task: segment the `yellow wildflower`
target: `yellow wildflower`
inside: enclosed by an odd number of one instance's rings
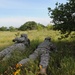
[[[20,69],[18,69],[15,73],[14,71],[14,75],[16,75],[20,73]]]

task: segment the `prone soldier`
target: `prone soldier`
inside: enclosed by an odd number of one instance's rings
[[[50,55],[51,51],[54,51],[52,50],[57,51],[56,46],[51,42],[51,38],[47,37],[48,38],[45,38],[44,42],[41,43],[37,48],[29,57],[29,58],[24,59],[17,63],[17,67],[19,67],[21,64],[21,66],[25,64],[26,63],[31,60],[35,60],[39,55],[40,57],[40,64],[39,62],[40,72],[42,74],[46,74],[46,70],[49,62],[50,57],[49,53]]]
[[[8,47],[8,48],[5,49],[0,52],[0,58],[3,60],[5,60],[11,56],[11,54],[14,50],[25,51],[26,46],[29,46],[30,45],[30,41],[27,36],[26,34],[21,34],[21,37],[13,39],[13,43],[14,42],[16,43],[14,44],[13,45]]]
[[[27,36],[27,34],[21,34],[21,37],[18,37],[12,40],[14,42],[17,44],[19,43],[23,43],[24,45],[29,46],[30,45],[30,41]]]

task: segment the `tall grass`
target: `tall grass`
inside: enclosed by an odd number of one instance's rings
[[[22,53],[23,52],[17,51],[15,51],[13,52],[11,57],[5,61],[1,61],[0,59],[0,75],[15,75],[16,72],[16,75],[38,75],[39,71],[39,67],[38,67],[40,60],[39,62],[40,58],[39,57],[34,61],[29,62],[22,67],[16,69],[15,66],[18,62],[24,58],[27,58],[32,52],[33,54],[33,52],[39,44],[40,43],[44,40],[44,38],[48,36],[52,38],[52,42],[55,44],[56,44],[58,52],[57,53],[53,52],[50,55],[49,66],[48,64],[47,73],[49,75],[75,75],[75,32],[72,32],[69,36],[68,38],[63,38],[61,37],[65,35],[61,34],[60,35],[60,31],[46,30],[46,29],[39,31],[35,30],[29,31],[25,31],[21,32],[23,31],[12,32],[6,31],[8,32],[0,32],[0,51],[1,51],[5,48],[15,43],[12,42],[12,38],[13,39],[16,37],[20,36],[21,33],[26,33],[31,42],[30,47],[26,48],[26,51]]]

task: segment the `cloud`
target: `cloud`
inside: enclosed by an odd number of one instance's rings
[[[10,17],[8,18],[0,18],[0,27],[3,26],[9,27],[10,26],[19,27],[25,23],[25,22],[30,21],[34,21],[38,23],[40,23],[46,25],[50,23],[51,19],[49,18],[44,18],[32,17]]]

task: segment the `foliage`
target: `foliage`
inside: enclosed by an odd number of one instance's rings
[[[26,30],[33,30],[37,29],[37,23],[33,21],[29,21],[27,22],[20,27],[19,30],[25,31]]]
[[[7,31],[8,30],[7,27],[2,26],[0,29],[0,31]]]
[[[9,27],[9,28],[2,26],[1,28],[0,26],[0,31],[14,31],[18,30],[18,29],[12,26]]]
[[[42,24],[38,23],[37,23],[33,21],[29,21],[25,23],[26,24],[20,25],[22,26],[18,29],[23,31],[28,30],[40,30],[46,27]]]
[[[53,30],[54,26],[52,25],[48,25],[45,27],[49,30]]]
[[[45,28],[45,26],[39,23],[37,25],[37,30],[43,30],[41,29]]]
[[[55,25],[55,29],[60,30],[63,32],[70,31],[68,32],[75,31],[75,22],[73,18],[72,19],[72,15],[75,11],[75,0],[68,0],[66,3],[66,4],[61,3],[61,4],[57,2],[56,5],[56,7],[54,9],[48,8],[49,12],[49,16],[54,19],[53,20],[53,21]],[[50,14],[51,14],[51,15],[50,16]]]
[[[40,30],[46,27],[42,24],[38,23],[37,23],[33,21],[29,21],[25,23],[18,28],[16,28],[12,26],[9,27],[9,28],[2,26],[0,29],[0,31],[15,31],[19,30],[23,31],[30,30]]]
[[[9,31],[16,31],[17,29],[12,26],[10,26],[9,29]]]

